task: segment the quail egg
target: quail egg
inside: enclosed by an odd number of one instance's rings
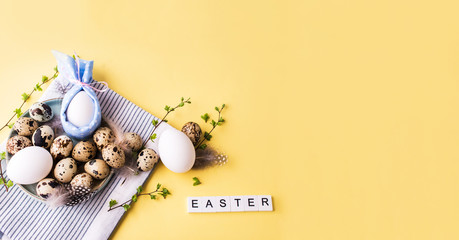
[[[115,139],[115,136],[113,132],[110,128],[106,127],[100,127],[95,133],[94,132],[93,139],[97,147],[100,151],[109,144],[114,143]]]
[[[53,129],[49,126],[47,125],[43,125],[38,128],[37,129],[32,136],[32,142],[34,146],[39,146],[45,148],[49,148],[51,145],[53,141],[54,137],[54,133]]]
[[[60,186],[61,186],[59,182],[54,179],[50,178],[46,178],[37,183],[36,189],[37,195],[38,195],[43,198],[46,199],[54,195],[58,192]]]
[[[139,151],[141,148],[143,143],[141,138],[137,133],[129,132],[124,134],[124,139],[123,143],[124,143],[126,147],[132,151]]]
[[[193,145],[196,145],[199,141],[201,137],[202,133],[202,131],[200,127],[197,123],[193,122],[188,122],[183,126],[181,131],[186,134],[191,141],[192,141]]]
[[[71,139],[67,136],[66,135],[62,135],[56,138],[55,138],[51,146],[50,151],[51,154],[54,160],[59,160],[64,158],[70,156],[71,152],[73,148],[73,143]]]
[[[158,161],[159,157],[157,153],[152,149],[146,148],[139,153],[137,161],[137,168],[142,171],[147,171],[151,170]]]
[[[18,135],[12,137],[7,141],[6,148],[9,153],[14,155],[15,154],[21,150],[27,147],[32,146],[32,142],[28,138],[23,136]]]
[[[109,145],[102,149],[102,156],[104,161],[110,166],[114,168],[119,168],[125,165],[125,155],[123,150],[118,146],[113,144],[109,144]]]
[[[94,159],[92,160],[91,160],[84,165],[84,168],[86,172],[96,179],[102,179],[106,178],[109,174],[110,173],[110,169],[108,165],[105,162],[105,161],[98,159]]]
[[[25,117],[21,117],[14,123],[13,128],[18,134],[18,135],[25,136],[31,136],[38,127],[38,123],[31,118]]]
[[[93,142],[87,141],[82,141],[78,143],[77,143],[73,149],[72,153],[72,157],[76,160],[82,162],[87,162],[92,159],[96,156],[97,150],[96,146]]]
[[[54,177],[59,181],[63,183],[67,183],[70,182],[77,172],[77,165],[74,159],[70,158],[66,158],[61,160],[56,164],[54,171]]]
[[[51,108],[46,104],[41,102],[36,102],[38,103],[34,103],[29,109],[29,113],[31,117],[32,118],[37,121],[40,122],[46,122],[52,119],[53,117],[53,112]]]
[[[70,184],[74,187],[78,187],[76,186],[82,187],[91,188],[91,186],[93,182],[93,178],[87,173],[82,173],[77,175],[72,179]]]

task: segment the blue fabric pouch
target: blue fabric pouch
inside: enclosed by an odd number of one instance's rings
[[[64,78],[74,85],[65,95],[62,102],[60,117],[64,131],[71,137],[81,140],[87,138],[92,135],[95,130],[100,126],[101,120],[101,111],[99,101],[94,91],[90,85],[93,81],[92,75],[93,65],[93,61],[88,61],[80,59],[77,56],[73,57],[57,51],[52,51],[52,52],[56,59],[58,64],[59,78]],[[84,91],[94,103],[94,112],[92,116],[92,119],[89,124],[81,127],[76,126],[67,120],[67,110],[69,105],[75,96],[82,91]]]

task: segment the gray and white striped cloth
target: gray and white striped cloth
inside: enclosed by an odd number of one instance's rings
[[[124,213],[123,207],[108,212],[108,203],[112,198],[120,201],[127,200],[135,193],[137,186],[142,185],[152,172],[144,172],[138,175],[130,177],[123,183],[124,178],[115,174],[106,187],[91,198],[85,202],[71,207],[60,207],[52,210],[45,204],[29,196],[18,187],[14,186],[7,192],[1,187],[0,192],[0,236],[5,235],[13,240],[20,239],[30,240],[35,239],[43,240],[48,239],[86,239],[95,240],[108,238],[118,223]],[[138,133],[143,139],[147,139],[152,129],[151,121],[156,118],[110,89],[104,92],[97,92],[103,115],[124,130]],[[51,83],[40,99],[42,101],[50,99],[63,97],[63,93],[68,86],[66,81],[58,78]],[[157,131],[158,137],[167,128],[172,126],[163,123]],[[105,88],[102,84],[94,81],[93,86],[98,89]],[[147,146],[157,151],[157,145],[150,142]],[[5,147],[3,142],[1,149]],[[3,170],[5,164],[3,160]]]

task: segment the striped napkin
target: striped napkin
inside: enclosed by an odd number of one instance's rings
[[[50,209],[46,204],[26,194],[19,187],[14,186],[7,192],[1,187],[0,192],[0,236],[7,237],[14,240],[51,239],[88,239],[92,240],[103,239],[108,239],[124,213],[124,208],[119,208],[108,212],[108,203],[112,198],[121,201],[128,200],[136,191],[137,187],[145,182],[151,172],[143,172],[138,175],[125,178],[116,174],[112,178],[107,186],[88,200],[75,206],[69,207],[65,206],[54,209]],[[124,131],[138,133],[145,141],[154,127],[150,124],[155,117],[110,89],[104,92],[97,92],[104,117],[112,121]],[[40,101],[56,98],[62,98],[65,92],[70,89],[70,85],[66,80],[59,78],[54,80],[43,94]],[[157,130],[158,137],[166,129],[172,126],[163,123]],[[91,86],[102,90],[105,86],[95,81]],[[150,142],[146,146],[157,151],[157,145]],[[1,147],[5,151],[5,141]],[[3,170],[5,164],[3,160]]]

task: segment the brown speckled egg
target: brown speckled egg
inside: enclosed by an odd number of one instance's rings
[[[54,179],[50,178],[46,178],[37,183],[36,189],[37,195],[39,195],[41,198],[46,199],[56,194],[61,186],[59,182]]]
[[[85,171],[89,174],[96,179],[103,179],[107,177],[110,173],[110,167],[106,164],[104,160],[97,159],[93,159],[85,164],[84,167]]]
[[[109,145],[102,149],[102,156],[104,161],[110,166],[114,168],[119,168],[125,165],[125,155],[123,150],[118,146],[113,144],[109,144]]]
[[[51,154],[54,160],[59,160],[64,158],[70,156],[71,152],[73,148],[73,143],[71,139],[67,136],[66,135],[62,135],[56,138],[55,138],[51,146],[50,151]]]
[[[15,154],[21,150],[27,147],[32,146],[32,142],[26,137],[17,135],[12,137],[7,141],[6,148],[9,153],[14,155]]]
[[[51,108],[45,103],[39,102],[35,103],[29,108],[29,113],[31,117],[32,118],[37,121],[40,122],[46,122],[52,119],[53,117],[53,112]]]
[[[142,171],[150,171],[158,161],[159,157],[157,153],[152,149],[147,148],[145,149],[144,149],[139,153],[137,161],[137,168]]]
[[[83,173],[76,175],[72,180],[70,184],[74,187],[78,186],[81,187],[91,188],[91,186],[93,182],[93,178],[87,173]]]
[[[143,142],[141,138],[137,133],[129,132],[124,134],[124,138],[123,143],[126,147],[132,151],[138,151],[141,149],[142,145]]]
[[[103,148],[112,143],[114,143],[115,139],[115,136],[113,132],[110,128],[106,127],[101,127],[94,133],[93,138],[93,139],[97,147],[101,152]]]
[[[77,172],[77,165],[74,159],[70,158],[66,158],[61,160],[56,164],[56,165],[54,169],[54,177],[59,181],[63,183],[67,183],[70,182]]]
[[[31,136],[38,127],[38,123],[34,120],[31,118],[25,117],[21,117],[14,123],[13,128],[18,134],[18,135],[25,136]]]
[[[183,126],[181,131],[186,134],[191,141],[192,141],[193,145],[196,145],[199,141],[201,137],[202,133],[202,131],[200,127],[197,123],[193,122],[188,122]]]
[[[73,149],[72,153],[72,157],[76,160],[82,162],[87,162],[92,159],[95,158],[97,151],[96,145],[93,142],[89,141],[82,141],[78,143],[77,143]]]
[[[37,129],[32,136],[32,142],[34,146],[39,146],[45,148],[49,148],[51,145],[54,139],[54,133],[53,129],[49,126],[47,125],[43,125],[38,128]]]

